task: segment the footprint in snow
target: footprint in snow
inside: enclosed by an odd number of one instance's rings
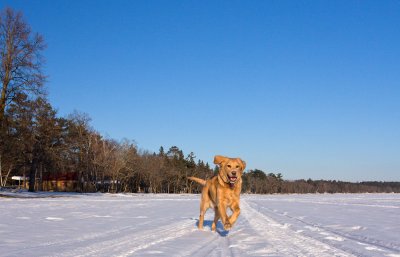
[[[364,230],[367,228],[360,226],[354,226],[350,228],[353,230]]]
[[[47,217],[44,219],[54,221],[61,221],[65,219],[58,217]]]
[[[161,254],[164,252],[160,251],[154,250],[152,251],[148,251],[145,253],[152,254]]]
[[[91,217],[98,218],[110,218],[113,216],[107,215],[94,215]]]
[[[316,227],[310,226],[304,226],[304,228],[309,230],[312,231],[320,231],[320,229]]]
[[[374,246],[369,246],[364,248],[367,250],[372,251],[381,251],[381,252],[385,250],[383,250]]]
[[[16,217],[16,219],[27,220],[31,219],[29,218],[31,217]]]
[[[326,237],[324,238],[330,240],[335,241],[344,241],[344,238],[336,236],[337,237],[331,236]]]

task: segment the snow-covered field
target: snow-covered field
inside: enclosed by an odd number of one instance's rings
[[[9,194],[9,196],[30,197],[36,198],[22,198],[0,197],[0,256],[319,256],[400,256],[400,194],[277,195],[241,195],[241,215],[231,231],[225,232],[220,223],[216,233],[211,232],[212,209],[207,212],[204,231],[199,231],[196,226],[199,212],[199,195],[83,194],[63,194],[47,193],[29,195],[31,194]]]

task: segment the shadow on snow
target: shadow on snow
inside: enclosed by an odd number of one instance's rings
[[[220,236],[224,237],[228,236],[229,232],[229,231],[224,230],[222,223],[219,220],[217,223],[216,231]],[[211,220],[204,220],[203,227],[209,227],[211,231],[211,229],[213,221]],[[199,220],[197,219],[196,218],[196,222],[195,226],[198,227]]]

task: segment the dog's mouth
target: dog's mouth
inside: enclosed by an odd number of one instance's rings
[[[231,183],[232,183],[236,182],[237,178],[237,176],[229,176],[228,174],[228,178],[230,182]]]

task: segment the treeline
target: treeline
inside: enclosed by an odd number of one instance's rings
[[[141,192],[164,193],[186,193],[199,192],[199,187],[188,181],[187,176],[211,177],[214,173],[208,164],[200,160],[196,161],[193,152],[184,157],[183,151],[174,145],[165,151],[162,146],[157,154],[138,150],[134,142],[127,140],[118,141],[113,139],[105,138],[90,126],[90,119],[87,115],[76,112],[66,117],[57,117],[56,112],[44,98],[30,99],[21,94],[7,108],[4,116],[5,126],[2,135],[2,142],[0,153],[1,186],[11,185],[10,178],[14,175],[29,177],[29,191],[46,190],[88,192]],[[69,183],[66,187],[64,183]]]
[[[273,194],[284,193],[282,194],[295,193],[301,194],[308,193],[393,193],[400,193],[400,182],[361,182],[357,183],[332,180],[311,180],[313,179],[303,180],[305,179],[291,181],[282,179],[282,174],[266,173],[260,170],[256,169],[254,170],[250,170],[243,175],[243,193],[266,194]]]

